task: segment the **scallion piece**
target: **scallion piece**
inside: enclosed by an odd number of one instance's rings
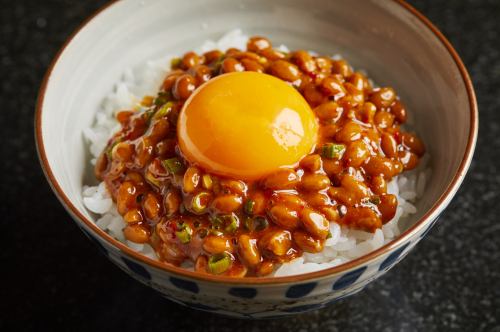
[[[121,139],[119,139],[115,141],[107,148],[106,153],[107,156],[109,160],[112,160],[112,153],[115,146],[121,142]]]
[[[249,215],[253,215],[254,205],[255,207],[255,201],[250,199],[248,199],[245,204],[244,207],[244,211]]]
[[[230,214],[232,215],[225,216],[226,222],[225,221],[226,228],[225,226],[225,231],[229,233],[234,233],[239,227],[240,223],[238,217],[234,214]]]
[[[159,106],[163,105],[169,101],[171,98],[172,100],[172,96],[170,92],[164,91],[166,92],[160,92],[153,102],[155,104],[153,105]]]
[[[193,197],[191,206],[193,211],[196,213],[203,213],[206,209],[208,205],[210,198],[210,194],[207,192],[200,192]]]
[[[217,216],[210,218],[210,219],[212,226],[213,229],[220,229],[222,226],[224,222],[221,217]]]
[[[151,172],[147,171],[146,171],[144,176],[147,182],[152,185],[158,188],[160,187],[160,181],[156,178],[154,176]]]
[[[185,168],[183,163],[182,162],[179,158],[171,158],[162,161],[162,164],[167,171],[172,174],[179,174],[183,172]]]
[[[321,153],[322,156],[326,158],[333,159],[340,159],[345,151],[345,145],[341,144],[330,143],[326,143],[326,144],[322,146]]]
[[[216,229],[211,228],[213,229],[211,229],[207,232],[211,235],[219,236],[223,235],[223,232],[220,231]]]
[[[244,225],[247,230],[252,231],[253,229],[253,219],[250,217],[246,217],[244,221]]]
[[[178,68],[182,61],[182,59],[178,57],[175,57],[171,59],[171,64],[170,62],[171,68],[171,69],[175,69]]]
[[[332,238],[332,233],[329,231],[327,236],[326,239]]]
[[[247,218],[245,221],[245,227],[250,231],[261,231],[265,229],[269,226],[269,222],[268,221],[265,217],[261,216],[257,216],[252,218]]]
[[[191,236],[193,232],[192,228],[188,225],[183,223],[178,225],[178,229],[175,233],[177,238],[182,242],[180,243],[186,244],[190,242],[191,240]]]
[[[145,109],[142,114],[143,119],[144,119],[148,122],[150,121],[153,116],[155,112],[154,106],[149,108]]]
[[[211,273],[214,274],[220,274],[226,271],[230,268],[232,261],[229,255],[225,253],[222,254],[214,255],[209,258],[208,263],[208,267]]]
[[[258,216],[254,218],[254,230],[257,231],[261,231],[265,229],[269,226],[269,222],[268,221],[265,217],[259,216]]]
[[[186,211],[186,209],[184,203],[181,203],[179,207],[179,210],[180,214],[184,214]]]
[[[217,70],[218,69],[221,67],[222,63],[225,59],[225,55],[221,55],[215,62],[214,66]]]
[[[174,104],[170,101],[169,101],[166,103],[157,110],[155,114],[154,112],[153,119],[158,119],[163,117],[167,115],[171,110]]]
[[[381,200],[379,196],[375,195],[375,196],[370,197],[369,202],[375,205],[379,205],[381,202]]]

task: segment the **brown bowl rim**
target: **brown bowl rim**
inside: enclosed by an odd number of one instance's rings
[[[112,246],[127,255],[143,263],[172,274],[201,281],[229,284],[264,285],[293,283],[326,277],[353,269],[393,250],[409,240],[439,214],[444,209],[458,189],[461,184],[470,165],[477,137],[478,125],[478,108],[472,82],[466,69],[457,52],[443,34],[422,14],[403,0],[392,0],[412,14],[430,29],[448,51],[459,69],[467,91],[470,110],[470,125],[467,146],[459,168],[449,185],[433,206],[413,225],[395,239],[376,250],[358,258],[334,267],[318,271],[297,275],[278,277],[255,277],[235,278],[206,274],[202,274],[164,263],[146,257],[123,244],[102,230],[92,221],[86,218],[74,205],[66,195],[57,181],[50,167],[44,148],[41,124],[41,119],[46,88],[54,67],[65,49],[73,39],[92,19],[105,10],[109,8],[118,1],[114,0],[106,4],[85,20],[71,35],[65,42],[52,61],[46,72],[39,91],[36,107],[35,122],[35,136],[37,151],[43,171],[52,189],[65,208],[73,218],[78,219]]]

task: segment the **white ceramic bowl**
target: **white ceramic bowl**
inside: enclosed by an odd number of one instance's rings
[[[425,18],[405,3],[398,1],[354,0],[321,1],[289,0],[270,1],[262,0],[224,0],[202,1],[147,0],[141,1],[125,0],[111,3],[87,21],[65,45],[50,67],[40,91],[36,117],[36,139],[42,166],[55,193],[79,226],[105,253],[117,265],[173,300],[195,308],[242,317],[264,317],[284,315],[317,308],[356,292],[385,272],[414,247],[448,204],[460,185],[470,164],[477,135],[477,107],[470,79],[456,52],[436,28]],[[233,279],[217,276],[199,275],[143,257],[112,238],[94,225],[94,216],[85,209],[82,200],[82,184],[90,180],[89,157],[81,131],[91,125],[100,102],[120,77],[124,69],[167,54],[181,54],[200,45],[205,40],[218,38],[225,32],[238,27],[248,35],[260,34],[294,49],[309,49],[324,54],[341,54],[356,67],[366,69],[370,77],[380,84],[394,86],[413,114],[416,129],[426,142],[432,161],[433,175],[424,197],[418,202],[418,213],[413,217],[412,224],[399,238],[369,254],[340,266],[321,271],[291,277]]]

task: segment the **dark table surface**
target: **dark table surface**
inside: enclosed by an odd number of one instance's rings
[[[474,160],[465,182],[438,224],[408,257],[382,278],[369,285],[365,291],[328,308],[282,320],[266,321],[241,321],[190,310],[165,300],[152,290],[130,278],[107,260],[73,223],[51,191],[39,167],[33,137],[33,117],[35,100],[40,83],[50,61],[70,33],[105,1],[66,1],[62,0],[28,1],[2,1],[0,8],[0,64],[1,81],[0,124],[1,146],[0,255],[2,266],[0,276],[0,331],[15,326],[19,329],[51,330],[57,326],[65,330],[138,330],[143,327],[165,331],[274,331],[284,329],[292,331],[365,331],[500,331],[500,223],[497,214],[500,198],[500,177],[497,172],[500,159],[500,0],[457,1],[435,0],[411,0],[412,4],[430,18],[446,35],[462,57],[471,74],[477,94],[480,112],[480,134]]]

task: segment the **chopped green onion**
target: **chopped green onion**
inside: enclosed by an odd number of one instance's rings
[[[244,211],[249,215],[253,215],[254,205],[255,207],[255,201],[250,199],[248,199],[245,204],[244,207]]]
[[[215,65],[216,67],[222,65],[222,63],[225,59],[225,55],[221,55],[215,62]]]
[[[208,205],[210,198],[210,194],[207,192],[200,192],[193,197],[191,206],[193,211],[197,213],[203,213],[206,209]]]
[[[218,72],[220,69],[225,58],[225,55],[222,55],[215,61],[214,66],[214,72]]]
[[[229,255],[225,253],[222,254],[214,255],[209,258],[208,263],[208,267],[211,273],[216,274],[220,274],[228,270],[231,265],[231,259]]]
[[[170,172],[172,174],[179,174],[183,172],[185,168],[183,163],[182,162],[179,158],[171,158],[162,161],[162,164],[166,170]]]
[[[223,224],[224,223],[221,217],[217,216],[215,217],[211,217],[210,219],[212,226],[213,229],[220,229],[220,228]]]
[[[156,178],[154,176],[151,172],[147,171],[146,171],[144,176],[147,182],[154,186],[158,188],[160,187],[160,181]]]
[[[213,182],[212,177],[208,174],[204,174],[202,177],[202,185],[204,189],[210,190],[212,188],[213,184]]]
[[[171,69],[175,69],[178,68],[182,61],[182,59],[178,57],[175,57],[171,59],[171,64],[170,62],[171,68]]]
[[[106,156],[107,156],[109,160],[112,160],[112,152],[115,146],[120,143],[122,139],[121,138],[115,141],[107,148],[106,152]]]
[[[266,218],[261,216],[258,216],[254,218],[254,229],[257,231],[261,231],[267,228],[269,224],[267,219]]]
[[[244,221],[244,225],[247,230],[252,231],[253,229],[253,219],[250,217],[246,217]]]
[[[232,213],[233,214],[218,216],[211,218],[212,227],[210,228],[213,230],[218,231],[222,229],[226,232],[230,233],[234,233],[239,227],[240,225],[240,221],[236,214]]]
[[[185,228],[184,230],[176,232],[176,235],[181,242],[181,243],[186,244],[190,242],[191,240],[191,235]]]
[[[160,92],[153,102],[155,104],[153,105],[159,106],[163,105],[169,101],[172,97],[171,92],[164,91],[166,92]]]
[[[326,239],[332,238],[332,233],[329,231],[327,236]]]
[[[229,233],[234,233],[239,227],[240,223],[238,217],[234,214],[230,214],[232,215],[227,216],[225,231]]]
[[[154,113],[153,118],[154,119],[158,119],[163,117],[167,115],[171,110],[174,104],[170,101],[169,101],[163,105]]]
[[[381,200],[379,196],[375,195],[375,196],[370,197],[369,202],[375,205],[379,205],[381,202]]]
[[[250,231],[261,231],[265,229],[269,226],[269,222],[268,221],[265,217],[261,216],[257,216],[253,218],[248,218],[245,220],[245,224],[246,228]]]
[[[148,122],[150,121],[153,116],[155,112],[154,106],[149,108],[145,109],[142,114],[142,117]]]
[[[340,159],[345,151],[345,145],[342,144],[328,143],[324,145],[323,146],[321,150],[321,155],[326,158],[333,159]]]
[[[177,237],[181,242],[181,243],[186,244],[190,242],[191,240],[191,236],[193,232],[192,228],[188,225],[183,223],[184,224],[178,224],[178,228],[179,230],[175,232],[175,233]]]
[[[208,230],[208,233],[212,235],[218,236],[223,235],[223,232],[220,231],[216,229],[211,228],[213,229]]]

